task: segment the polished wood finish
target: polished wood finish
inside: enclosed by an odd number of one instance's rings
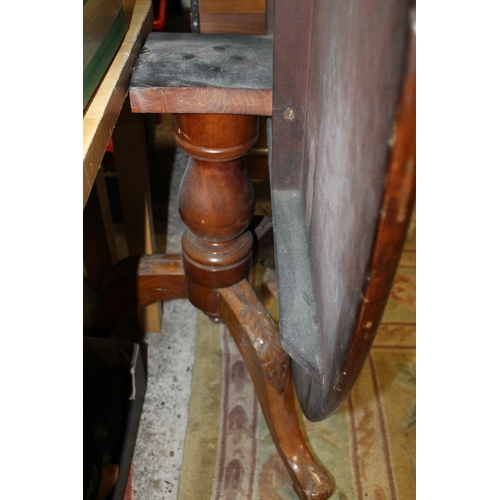
[[[228,116],[221,114],[204,115],[191,113],[183,115],[174,115],[174,132],[176,142],[192,157],[204,161],[216,162],[220,160],[224,161],[239,160],[258,140],[259,122],[258,118],[254,116]]]
[[[176,255],[143,255],[127,257],[118,262],[114,267],[108,277],[105,285],[97,318],[94,322],[90,335],[99,337],[106,336],[123,316],[136,309],[158,302],[187,297],[186,284],[186,279],[180,256]]]
[[[408,17],[412,8],[412,0],[313,1],[275,0],[272,147],[272,181],[274,230],[282,344],[294,361],[293,370],[299,400],[307,418],[314,421],[326,418],[338,409],[347,396],[363,363],[344,364],[355,355],[365,359],[369,344],[358,341],[357,324],[364,308],[366,286],[373,277],[371,267],[386,185],[388,161],[403,78],[408,40]],[[398,254],[398,245],[386,246],[384,252]],[[293,36],[301,32],[300,42]],[[403,195],[414,197],[414,191]]]
[[[180,187],[179,211],[188,228],[182,238],[183,258],[189,300],[216,321],[224,320],[240,350],[251,375],[268,425],[279,452],[293,480],[296,493],[303,499],[327,499],[334,489],[331,480],[312,455],[299,428],[288,356],[280,346],[279,333],[270,316],[246,280],[252,263],[253,237],[249,228],[254,210],[255,198],[251,181],[241,157],[256,143],[258,134],[258,118],[254,116],[189,114],[174,116],[174,128],[176,141],[191,157]],[[268,218],[260,221],[253,230],[261,251],[259,257],[268,261],[272,260],[272,247],[269,240],[273,232]]]
[[[322,500],[330,497],[333,491],[333,483],[324,469],[320,466],[311,453],[300,429],[296,410],[289,358],[280,345],[279,332],[273,320],[264,306],[259,300],[248,282],[244,280],[231,287],[220,290],[220,313],[239,349],[252,378],[260,404],[272,437],[279,453],[293,481],[294,490],[301,499]]]
[[[300,186],[303,172],[303,164],[304,140],[307,106],[308,68],[310,55],[311,33],[311,23],[313,8],[313,2],[300,0],[274,0],[274,12],[277,20],[274,27],[275,53],[273,64],[272,162],[273,166],[273,189],[294,189]]]
[[[192,303],[215,319],[218,319],[218,288],[229,286],[247,277],[251,266],[253,241],[251,232],[247,230],[253,216],[255,199],[252,183],[241,157],[250,149],[257,140],[258,130],[258,118],[254,116],[189,114],[185,115],[174,115],[174,127],[175,139],[191,158],[181,183],[179,195],[179,209],[181,217],[188,227],[182,239],[183,263],[187,278],[188,296]]]
[[[330,386],[317,384],[298,364],[293,363],[294,382],[301,405],[309,419],[319,420],[336,409],[345,400],[361,371],[374,339],[386,305],[401,253],[414,204],[416,183],[416,36],[414,21],[411,17],[405,72],[392,139],[385,187],[368,275],[356,321],[352,334],[344,341],[346,345],[345,355],[338,360],[334,368],[337,374],[333,391]]]
[[[295,407],[295,399],[289,358],[280,345],[279,332],[269,314],[246,280],[251,268],[254,249],[258,259],[273,263],[272,227],[270,219],[253,220],[255,197],[251,180],[241,157],[258,141],[259,118],[255,116],[190,114],[174,116],[175,140],[191,157],[180,187],[179,211],[188,228],[182,238],[182,260],[172,256],[144,256],[125,259],[115,267],[106,287],[106,292],[92,335],[99,335],[110,330],[118,319],[135,307],[159,300],[186,297],[215,321],[225,321],[242,354],[254,382],[257,394],[272,436],[293,482],[294,490],[301,499],[324,500],[334,491],[332,481],[313,456],[301,432]]]
[[[218,35],[182,33],[152,33],[148,38],[141,52],[131,81],[130,96],[133,113],[197,113],[263,115],[270,116],[272,108],[272,39],[266,36]]]
[[[199,3],[199,10],[200,14],[232,13],[237,14],[260,14],[265,15],[266,9],[266,4],[265,0],[201,0]]]
[[[231,45],[215,45],[203,35],[181,39],[168,66],[163,63],[169,49],[161,45],[168,39],[152,37],[136,69],[131,90],[132,108],[136,112],[175,110],[174,127],[176,141],[191,157],[180,188],[179,211],[188,228],[182,239],[182,262],[160,263],[163,270],[173,265],[162,277],[162,294],[151,283],[155,272],[150,268],[137,296],[127,296],[121,288],[132,283],[134,261],[110,283],[122,297],[117,303],[108,298],[113,318],[137,303],[184,296],[216,321],[224,320],[237,344],[250,373],[270,432],[301,499],[326,499],[333,493],[332,481],[312,455],[301,432],[294,404],[294,382],[302,409],[310,420],[319,420],[331,414],[346,398],[363,365],[384,307],[411,209],[415,186],[414,107],[414,44],[410,42],[409,62],[387,171],[386,146],[392,132],[405,55],[404,22],[410,1],[346,2],[278,0],[268,18],[270,32],[274,31],[274,67],[272,149],[273,217],[280,227],[275,227],[273,238],[278,243],[278,229],[292,246],[300,240],[301,248],[293,249],[276,244],[278,287],[285,282],[301,301],[296,317],[307,314],[314,329],[303,329],[295,339],[305,345],[312,336],[312,362],[301,355],[299,346],[279,331],[246,279],[255,259],[274,264],[269,220],[251,223],[255,201],[250,178],[241,158],[256,142],[258,133],[257,105],[250,112],[242,94],[234,93],[234,64],[228,66],[229,79],[219,80],[198,65],[190,67],[185,61],[226,52]],[[290,325],[290,306],[280,288],[280,325]],[[224,75],[227,67],[214,64],[222,59],[210,59],[210,71]],[[194,55],[198,43],[209,43]],[[255,101],[266,96],[255,89]],[[282,255],[293,257],[284,265]]]
[[[266,33],[266,20],[264,14],[236,14],[231,13],[227,14],[200,14],[200,33],[244,34],[249,35],[258,35]]]
[[[263,0],[198,0],[199,7],[200,33],[239,34],[257,35],[266,34],[266,2]]]

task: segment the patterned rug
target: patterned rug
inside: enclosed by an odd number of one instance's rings
[[[316,456],[333,477],[335,485],[333,500],[379,500],[414,499],[416,494],[415,456],[416,452],[416,314],[416,259],[415,224],[413,220],[381,326],[364,368],[349,397],[338,412],[323,422],[311,423],[302,417],[303,430]],[[200,312],[197,323],[195,357],[188,423],[178,494],[178,500],[281,500],[296,499],[291,481],[271,439],[249,375],[236,346],[226,328],[213,324]],[[254,274],[252,283],[275,319],[277,314],[274,273],[261,267]]]

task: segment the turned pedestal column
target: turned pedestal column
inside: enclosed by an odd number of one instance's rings
[[[252,235],[248,228],[254,214],[255,198],[252,182],[244,165],[242,157],[256,141],[258,136],[258,117],[253,116],[233,115],[184,114],[174,116],[175,141],[191,156],[181,184],[179,198],[179,209],[181,217],[188,228],[182,239],[182,260],[187,279],[187,293],[190,301],[216,321],[220,320],[219,311],[219,289],[230,286],[246,278],[250,271],[252,260]]]

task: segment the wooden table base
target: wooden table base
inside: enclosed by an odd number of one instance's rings
[[[258,116],[188,114],[173,116],[176,141],[191,157],[180,188],[179,207],[181,216],[188,228],[182,239],[182,256],[152,256],[132,257],[118,263],[108,281],[101,308],[93,334],[104,335],[121,316],[136,307],[162,300],[186,297],[215,321],[224,321],[231,332],[249,371],[273,440],[293,481],[294,489],[300,499],[323,500],[332,495],[333,487],[331,479],[312,456],[299,426],[294,401],[294,390],[289,358],[282,348],[278,329],[246,279],[251,269],[254,248],[258,248],[260,259],[269,261],[270,227],[268,218],[251,230],[255,199],[252,183],[241,157],[254,145],[258,135]]]

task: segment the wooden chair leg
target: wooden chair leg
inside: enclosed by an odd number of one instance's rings
[[[299,427],[294,398],[294,391],[288,355],[281,349],[279,332],[273,320],[247,281],[243,280],[237,284],[220,290],[220,314],[230,331],[240,351],[252,378],[266,421],[275,444],[292,478],[294,490],[301,500],[322,500],[330,497],[333,491],[333,482],[312,455]]]

